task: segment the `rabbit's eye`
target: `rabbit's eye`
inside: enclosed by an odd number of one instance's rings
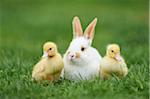
[[[115,51],[112,50],[111,52],[113,53]]]
[[[84,51],[86,49],[83,47],[81,47],[81,51]]]

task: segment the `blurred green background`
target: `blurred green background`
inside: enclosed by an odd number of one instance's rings
[[[1,47],[0,56],[0,97],[6,98],[10,98],[12,95],[16,98],[20,97],[29,98],[38,96],[42,98],[46,97],[57,98],[61,98],[56,94],[62,95],[61,99],[62,98],[69,98],[73,96],[80,98],[83,96],[88,96],[85,98],[90,98],[94,96],[100,97],[109,98],[106,96],[118,95],[119,99],[124,98],[128,95],[128,98],[148,98],[148,50],[149,52],[148,45],[148,21],[149,0],[72,0],[20,0],[0,0],[1,6],[0,8],[1,10],[0,16],[1,22],[0,41],[0,49]],[[78,85],[84,85],[76,88],[74,83],[65,81],[61,82],[57,85],[51,85],[45,88],[45,87],[35,84],[30,81],[32,68],[34,64],[38,61],[42,54],[42,44],[47,41],[51,41],[55,42],[58,46],[59,51],[63,56],[72,38],[72,20],[74,16],[79,16],[83,29],[96,17],[98,18],[98,22],[96,27],[95,38],[94,36],[93,46],[97,48],[102,56],[106,55],[105,54],[105,49],[108,43],[118,43],[121,47],[121,52],[125,59],[131,71],[130,70],[129,76],[118,84],[118,81],[112,79],[109,81],[98,81],[96,85],[95,81],[89,84],[89,82],[83,82]],[[110,93],[109,87],[113,89]],[[94,86],[91,88],[86,88],[89,86]],[[41,95],[36,93],[41,92]],[[97,93],[102,91],[104,93]],[[99,87],[99,89],[93,89]],[[15,92],[10,92],[13,90]],[[73,91],[71,94],[71,90]],[[117,88],[116,83],[118,86]]]

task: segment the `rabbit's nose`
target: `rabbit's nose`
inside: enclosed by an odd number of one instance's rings
[[[76,57],[75,56],[74,54],[70,54],[70,58],[72,59]]]
[[[75,55],[71,55],[72,59],[74,56]]]
[[[75,58],[75,54],[71,53],[69,55],[69,60],[71,60]]]

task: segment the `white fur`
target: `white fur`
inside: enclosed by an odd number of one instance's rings
[[[80,21],[78,17],[74,17],[73,22],[73,39],[70,44],[68,49],[65,54],[63,58],[64,64],[64,69],[61,75],[62,76],[64,75],[65,78],[69,80],[77,81],[82,80],[88,80],[94,78],[99,75],[100,67],[100,63],[101,57],[97,50],[95,48],[91,47],[92,40],[94,36],[95,27],[97,22],[97,18],[96,18],[89,24],[85,30],[84,35],[83,32]],[[81,49],[85,48],[84,49],[84,50]]]
[[[64,56],[63,61],[64,59],[64,77],[67,79],[75,81],[82,80],[88,80],[93,78],[99,75],[100,63],[101,57],[96,49],[90,46],[89,41],[88,39],[87,41],[87,39],[83,37],[78,37],[80,38],[73,39],[73,40],[70,45],[67,51]],[[67,55],[68,51],[73,52],[73,53],[76,52],[80,52],[80,59],[74,59],[73,63],[71,62],[67,59]],[[86,48],[84,52],[82,52],[80,50],[81,46],[87,47]]]

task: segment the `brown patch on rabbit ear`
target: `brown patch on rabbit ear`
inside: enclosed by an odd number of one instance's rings
[[[76,58],[80,58],[80,53],[78,52],[76,52]]]
[[[74,38],[77,37],[79,37],[83,35],[83,32],[81,24],[79,18],[76,16],[75,16],[72,23],[73,27],[73,34]]]
[[[95,18],[87,27],[84,33],[84,35],[87,39],[91,39],[92,40],[94,36],[95,28],[97,22],[97,18]]]

